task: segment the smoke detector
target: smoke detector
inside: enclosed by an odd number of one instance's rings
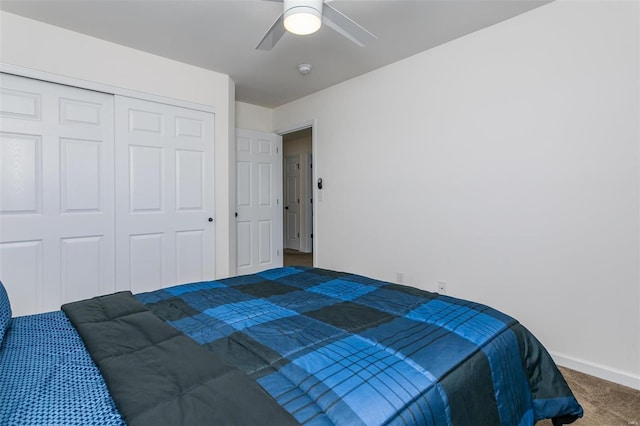
[[[310,64],[299,64],[297,67],[299,72],[303,75],[306,75],[310,73],[312,68],[312,65]]]

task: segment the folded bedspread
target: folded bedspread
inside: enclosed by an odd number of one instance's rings
[[[63,305],[62,309],[78,332],[103,376],[121,414],[128,426],[185,425],[261,425],[266,418],[278,425],[296,425],[295,420],[252,380],[239,370],[225,364],[217,357],[165,323],[147,309],[127,291]]]
[[[375,425],[380,424],[473,425],[531,425],[541,418],[556,418],[557,423],[570,422],[582,416],[582,410],[547,352],[531,333],[512,318],[487,306],[351,274],[310,268],[288,267],[216,281],[177,286],[135,296],[159,317],[254,379],[301,424]]]

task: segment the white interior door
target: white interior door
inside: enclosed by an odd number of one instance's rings
[[[116,224],[116,276],[118,289],[130,289],[134,292],[147,291],[176,284],[214,279],[214,259],[213,186],[214,114],[126,97],[116,96],[115,116],[116,120]]]
[[[282,138],[275,134],[236,129],[236,182],[237,216],[236,220],[237,250],[237,274],[254,273],[283,265],[282,248],[283,243],[282,222],[282,208],[280,202],[282,195],[282,156],[281,152]]]
[[[8,290],[14,315],[23,315],[59,309],[63,303],[114,291],[114,208],[113,164],[114,146],[113,123],[113,96],[106,94],[0,73],[0,278]]]
[[[300,156],[287,156],[285,164],[285,202],[284,200],[285,247],[291,249],[300,250],[300,174]]]

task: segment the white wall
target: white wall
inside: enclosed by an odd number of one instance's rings
[[[321,267],[347,270],[393,281],[397,272],[405,272],[407,283],[435,292],[437,280],[447,281],[449,295],[486,302],[514,316],[535,333],[561,364],[640,388],[639,201],[639,2],[596,1],[578,2],[559,0],[507,21],[275,109],[274,129],[316,119],[314,172],[324,179],[323,199],[316,204],[316,264]]]
[[[219,278],[229,275],[231,237],[229,233],[235,201],[230,190],[229,179],[235,166],[229,146],[235,124],[234,109],[234,85],[229,76],[195,67],[56,27],[0,11],[0,62],[83,80],[214,107],[216,112],[215,131],[215,159],[216,273]]]
[[[264,132],[268,133],[273,132],[273,109],[242,102],[235,102],[236,114],[236,121],[235,126],[239,128]]]

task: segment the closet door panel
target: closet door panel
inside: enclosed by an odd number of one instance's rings
[[[0,171],[0,213],[5,214],[24,214],[28,213],[35,214],[40,212],[41,208],[42,187],[41,170],[41,137],[37,135],[13,134],[2,131],[0,135],[0,158],[2,158],[2,167]]]
[[[213,217],[213,150],[214,114],[126,97],[116,96],[116,188],[116,272],[118,289],[136,292],[146,291],[182,283],[214,279],[214,224],[208,220]]]
[[[113,291],[115,286],[114,178],[113,174],[114,150],[113,96],[101,93],[0,73],[0,277],[9,294],[14,315],[22,315],[59,309],[61,303]]]

